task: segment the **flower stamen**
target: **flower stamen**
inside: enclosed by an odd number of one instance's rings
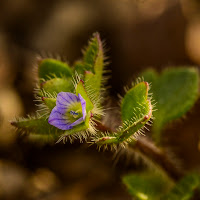
[[[80,113],[78,113],[74,111],[70,111],[70,114],[75,118],[77,118],[79,114]]]

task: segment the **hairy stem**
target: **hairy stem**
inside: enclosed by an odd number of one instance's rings
[[[132,144],[129,144],[129,147],[134,149],[138,151],[144,155],[148,158],[153,162],[160,166],[172,180],[177,181],[183,176],[183,174],[172,159],[165,150],[163,150],[155,145],[152,141],[147,138],[141,138]],[[111,131],[110,128],[108,128],[99,122],[97,124],[97,129],[101,131]]]
[[[169,177],[175,181],[178,181],[183,175],[183,174],[172,159],[165,150],[163,150],[155,145],[153,142],[146,138],[140,138],[139,141],[138,139],[134,145],[129,145],[133,148],[138,150],[143,154],[149,158],[151,160],[157,164],[166,172]]]

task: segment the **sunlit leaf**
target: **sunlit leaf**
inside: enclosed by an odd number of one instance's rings
[[[199,95],[199,85],[198,72],[196,68],[188,68],[184,67],[182,68],[170,68],[163,71],[160,75],[152,69],[148,70],[142,74],[144,80],[150,82],[152,86],[151,87],[151,91],[155,100],[156,104],[156,109],[158,110],[154,112],[155,119],[153,127],[154,135],[157,141],[160,141],[162,128],[169,122],[179,118],[186,114],[192,107],[196,101]]]

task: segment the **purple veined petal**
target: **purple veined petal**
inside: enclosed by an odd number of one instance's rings
[[[60,92],[57,97],[56,105],[51,112],[50,116],[48,120],[49,124],[50,124],[62,130],[67,130],[71,129],[75,126],[80,124],[85,120],[86,114],[86,102],[79,93],[77,97],[75,94],[74,94],[67,92]],[[82,114],[83,116],[72,123],[66,118],[66,112],[69,106],[75,102],[81,102],[82,110]]]
[[[83,118],[83,117],[80,118],[68,126],[71,127],[69,129],[73,128],[75,126],[80,124],[84,121]]]
[[[70,104],[74,102],[78,102],[79,100],[79,99],[75,94],[67,92],[61,92],[57,95],[57,99],[56,103],[57,109],[60,113],[65,114],[67,109]]]
[[[72,93],[66,92],[61,92],[57,95],[57,99],[61,105],[67,105],[73,103],[71,102],[75,102],[79,101],[79,98],[77,97],[78,96]]]
[[[85,120],[86,114],[86,102],[80,94],[78,94],[78,97],[80,100],[82,107],[83,120]]]
[[[51,112],[50,116],[48,120],[48,123],[62,130],[68,130],[68,128],[70,124],[70,122],[66,119],[64,115],[58,111],[57,106],[55,106]]]

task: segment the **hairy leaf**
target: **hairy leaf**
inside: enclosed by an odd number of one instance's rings
[[[147,82],[142,82],[137,84],[132,88],[128,91],[122,100],[121,108],[122,118],[122,122],[123,124],[116,133],[109,133],[101,137],[94,139],[94,142],[99,146],[111,144],[115,144],[132,141],[132,139],[136,139],[138,135],[142,133],[143,132],[142,128],[144,128],[145,124],[149,121],[152,115],[152,107],[150,99],[148,97],[148,92],[149,86]]]
[[[83,63],[84,61],[84,66],[86,70],[86,71],[90,71],[94,73],[95,73],[95,68],[94,70],[95,63],[99,53],[99,47],[101,42],[99,36],[98,32],[97,34],[96,32],[93,37],[89,42],[88,46],[84,52]]]
[[[84,86],[83,81],[79,81],[78,85],[77,83],[76,91],[76,95],[81,94],[81,95],[86,102],[86,109],[87,113],[93,109],[94,107],[94,106],[89,97],[88,98],[88,94],[87,94]]]
[[[48,80],[42,83],[41,84],[41,89],[42,89],[46,92],[51,93],[49,94],[53,94],[61,92],[72,92],[74,88],[72,82],[71,78],[65,79],[67,78],[54,78],[49,80]]]
[[[84,52],[83,59],[83,61],[79,61],[75,63],[75,70],[79,73],[83,74],[85,78],[84,80],[87,87],[86,86],[86,91],[89,92],[93,91],[94,97],[93,97],[95,101],[98,101],[99,99],[102,83],[102,78],[104,66],[104,58],[102,42],[101,43],[100,37],[98,33],[96,33],[92,36],[94,37],[90,40],[88,45]]]
[[[126,120],[130,120],[135,117],[138,118],[140,118],[140,114],[144,116],[148,114],[150,110],[149,105],[149,103],[147,99],[148,91],[148,87],[149,87],[147,82],[142,82],[136,85],[127,92],[122,101],[121,109],[122,113],[122,119],[124,123]],[[144,107],[140,105],[144,104]],[[140,110],[144,112],[140,113]]]
[[[49,124],[47,119],[43,117],[36,118],[36,117],[22,119],[18,119],[16,120],[11,122],[12,125],[15,126],[20,133],[25,133],[30,134],[30,133],[34,134],[43,135],[47,135],[51,134],[54,135],[58,135],[62,133],[63,133],[63,131]]]
[[[149,86],[147,82],[141,82],[128,91],[124,97],[122,101],[121,108],[122,115],[123,129],[123,130],[121,134],[122,139],[123,137],[127,138],[136,132],[145,125],[147,121],[151,118],[152,114],[152,107],[151,102],[148,98],[148,92]]]
[[[56,99],[54,98],[42,97],[42,100],[47,107],[48,107],[50,111],[56,106]]]
[[[85,70],[86,71],[88,70],[86,69],[84,64],[82,60],[79,60],[74,63],[73,67],[78,74],[84,74]]]
[[[39,62],[38,71],[38,75],[41,80],[48,80],[52,78],[59,77],[59,78],[66,77],[71,77],[72,75],[72,70],[66,63],[53,59],[47,58],[49,59],[44,59]]]
[[[85,85],[84,83],[86,91],[92,98],[91,100],[97,102],[95,103],[99,102],[100,89],[98,84],[94,84],[96,83],[96,77],[92,72],[86,71],[85,74]]]

